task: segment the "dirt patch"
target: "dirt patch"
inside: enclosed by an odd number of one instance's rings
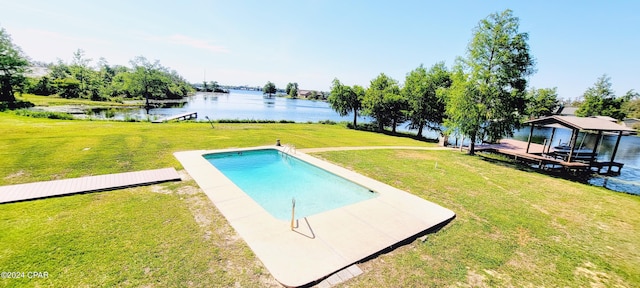
[[[538,266],[535,262],[535,257],[529,254],[520,252],[516,252],[515,254],[506,264],[514,267],[518,270],[527,271],[535,271],[540,270]],[[556,268],[555,267],[549,267],[544,269],[552,270]]]
[[[531,204],[532,207],[537,210],[546,215],[550,215],[551,213],[539,205]]]
[[[150,188],[151,192],[155,193],[164,194],[171,194],[172,192],[171,190],[162,185],[152,185]]]
[[[621,279],[616,275],[611,275],[606,272],[602,271],[598,271],[598,267],[594,264],[590,262],[587,262],[574,270],[574,276],[581,278],[586,278],[590,282],[590,286],[594,288],[605,287],[627,287]]]
[[[194,195],[199,193],[202,191],[198,188],[193,186],[183,186],[178,189],[177,192],[178,195]]]
[[[485,276],[480,274],[475,271],[471,270],[470,269],[467,273],[467,281],[466,285],[461,283],[463,287],[488,287],[486,283],[483,282],[487,279],[486,278]]]
[[[206,234],[210,235],[211,231],[207,230],[213,221],[212,219],[213,215],[212,207],[204,200],[208,200],[194,194],[200,191],[196,188],[191,186],[180,187],[178,194],[188,195],[192,196],[185,199],[185,203],[186,202],[197,224],[201,227],[205,228]]]
[[[517,230],[517,236],[518,240],[517,241],[520,246],[524,246],[528,244],[527,243],[531,241],[531,236],[529,230],[526,229],[521,227],[518,227]]]
[[[182,169],[184,170],[177,171],[182,181],[190,181],[194,179],[186,172],[186,170]]]
[[[9,180],[10,179],[22,177],[22,176],[26,176],[26,172],[24,170],[20,170],[16,172],[8,175],[4,177],[5,180]]]

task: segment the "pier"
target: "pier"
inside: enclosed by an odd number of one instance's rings
[[[162,123],[167,122],[173,120],[185,120],[196,119],[197,117],[197,112],[189,112],[185,113],[179,114],[163,118],[152,121],[152,123]]]
[[[537,165],[542,169],[551,169],[560,167],[566,171],[575,173],[584,172],[596,172],[600,174],[619,174],[624,164],[615,161],[615,159],[621,136],[626,133],[634,130],[605,119],[593,117],[559,116],[555,115],[526,121],[531,127],[528,142],[509,139],[503,139],[497,144],[478,145],[476,151],[485,151],[494,152],[512,157],[519,161]],[[618,135],[613,152],[609,161],[597,161],[597,153],[603,133],[613,133]],[[542,145],[531,142],[534,126],[549,127],[553,129],[550,138]],[[562,129],[569,129],[573,132],[569,144],[550,147],[557,128]],[[595,145],[589,149],[583,149],[577,145],[578,132],[594,133],[598,135]]]
[[[527,152],[528,142],[510,139],[502,139],[499,143],[493,144],[483,144],[475,147],[475,151],[486,152],[490,152],[507,156],[517,161],[526,163],[536,165],[541,169],[547,170],[559,168],[569,172],[579,173],[591,171],[591,165],[588,163],[572,161],[572,162],[556,157],[549,153],[543,153],[545,146],[533,143],[529,144],[529,152]]]

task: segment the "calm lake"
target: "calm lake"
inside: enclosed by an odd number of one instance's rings
[[[229,94],[217,93],[198,93],[188,98],[188,102],[180,107],[160,108],[151,109],[148,116],[144,108],[131,110],[124,115],[115,115],[122,117],[129,117],[139,119],[144,119],[148,117],[152,120],[182,113],[191,112],[198,112],[198,120],[205,121],[205,116],[213,120],[229,119],[234,120],[286,120],[298,122],[315,122],[329,120],[337,122],[344,121],[352,121],[352,117],[342,117],[330,108],[327,102],[285,98],[274,96],[270,98],[264,97],[261,91],[239,90],[231,90]]]
[[[105,110],[94,116],[103,118],[107,116],[117,119],[133,118],[143,120],[149,119],[153,120],[188,112],[197,112],[199,121],[206,121],[205,116],[213,120],[229,119],[246,120],[286,120],[298,122],[315,122],[329,120],[337,122],[344,121],[352,121],[352,116],[340,116],[330,108],[327,102],[275,97],[267,98],[263,96],[261,91],[231,90],[229,94],[209,93],[197,93],[186,102],[178,107],[151,109],[148,115],[146,109],[131,109],[109,114]],[[591,184],[605,187],[612,190],[640,195],[640,137],[632,136],[623,136],[615,158],[616,162],[624,163],[620,176],[610,177],[597,176],[590,179]],[[609,161],[617,136],[604,136],[598,156],[598,160]],[[583,148],[592,149],[596,139],[596,134],[585,134],[581,133],[578,142]],[[564,143],[569,141],[572,132],[567,129],[557,129],[554,139],[554,147],[560,141]],[[534,134],[534,142],[542,144],[545,138],[550,138],[551,129],[535,129]],[[529,133],[528,128],[515,133],[514,138],[526,141]],[[425,136],[433,139],[437,138],[437,134],[425,131]],[[370,122],[368,117],[359,117],[359,122]],[[414,132],[401,125],[397,130]],[[456,139],[450,139],[452,145]]]

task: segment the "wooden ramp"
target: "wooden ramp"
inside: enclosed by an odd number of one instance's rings
[[[148,185],[171,181],[181,181],[180,176],[174,168],[165,168],[161,169],[113,174],[66,179],[4,186],[0,186],[0,203],[6,203],[23,201],[44,198],[91,192],[114,190],[130,187]]]

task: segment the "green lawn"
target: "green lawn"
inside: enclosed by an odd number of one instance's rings
[[[337,125],[303,124],[216,124],[213,130],[209,123],[169,123],[155,124],[147,122],[134,123],[110,121],[47,120],[15,116],[10,112],[0,113],[0,126],[4,130],[0,142],[0,158],[3,164],[0,168],[0,175],[9,175],[0,179],[0,185],[67,178],[168,167],[181,168],[180,163],[171,155],[176,151],[269,145],[274,145],[279,138],[283,144],[293,144],[298,148],[317,147],[379,145],[383,146],[402,145],[435,146],[433,144],[400,137],[390,137],[379,134],[349,130]]]
[[[355,280],[353,286],[362,287],[390,287],[399,282],[409,287],[459,285],[513,287],[535,286],[600,287],[640,287],[640,197],[606,190],[509,167],[475,157],[448,151],[384,151],[353,151],[322,153],[322,157],[451,209],[457,213],[457,218],[440,232],[430,236],[425,243],[416,242],[361,265],[368,272]]]
[[[359,265],[366,273],[344,284],[354,287],[497,286],[640,287],[640,197],[610,191],[518,169],[502,163],[465,155],[455,151],[382,150],[321,152],[316,155],[439,204],[457,213],[456,219],[424,242],[418,240]],[[47,279],[0,279],[0,286],[16,287],[29,286],[75,287],[80,286],[137,286],[254,287],[277,286],[276,282],[192,180],[114,191],[0,205],[0,271],[47,271]],[[339,146],[401,145],[428,146],[432,144],[405,138],[351,130],[335,125],[305,124],[217,124],[214,130],[208,123],[167,123],[163,124],[90,121],[65,121],[20,117],[6,111],[0,114],[2,133],[0,140],[0,185],[167,167],[182,169],[171,153],[184,150],[272,145],[276,138],[300,148]]]

